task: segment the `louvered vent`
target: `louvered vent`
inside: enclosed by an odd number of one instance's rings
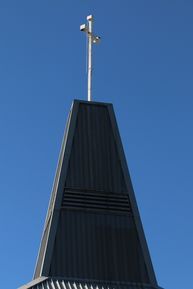
[[[76,190],[68,188],[65,188],[62,205],[62,208],[81,209],[100,211],[110,211],[116,213],[131,213],[131,208],[129,202],[128,195],[126,194],[114,194],[110,192],[94,191],[88,190],[90,191],[84,190]]]

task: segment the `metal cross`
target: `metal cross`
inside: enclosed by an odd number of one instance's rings
[[[100,37],[93,35],[92,31],[93,21],[93,17],[94,16],[91,15],[87,16],[87,26],[86,24],[82,24],[80,27],[80,31],[85,32],[86,32],[88,39],[88,75],[88,101],[91,101],[92,99],[92,44],[96,44],[99,43],[100,39]]]

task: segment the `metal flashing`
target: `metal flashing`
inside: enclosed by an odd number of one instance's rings
[[[161,287],[149,285],[149,284],[132,283],[130,282],[126,283],[122,282],[119,283],[115,282],[109,282],[94,280],[76,280],[60,278],[59,277],[57,278],[39,278],[31,282],[26,285],[19,288],[17,289],[71,289],[162,289]]]

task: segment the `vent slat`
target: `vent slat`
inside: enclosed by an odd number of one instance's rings
[[[96,208],[111,209],[109,208],[116,209],[125,210],[129,210],[129,207],[128,206],[124,206],[120,207],[121,206],[113,206],[108,204],[104,204],[88,203],[81,203],[77,201],[78,202],[66,202],[62,204],[62,207],[67,207],[68,205],[73,206],[73,205],[75,206],[90,207],[88,206],[92,207],[91,206]]]
[[[90,198],[86,196],[82,197],[84,196],[69,196],[65,195],[63,199],[63,200],[70,201],[68,200],[74,201],[79,200],[81,202],[82,200],[82,202],[86,201],[87,202],[106,203],[110,203],[114,204],[123,205],[127,204],[128,200],[115,200],[110,198],[106,198],[102,199],[96,197],[94,198]]]
[[[77,206],[73,204],[69,204],[69,205],[62,206],[61,209],[86,209],[98,211],[107,211],[116,212],[127,213],[131,213],[131,211],[130,210],[125,208],[125,209],[120,208],[104,207],[105,208],[101,207],[98,207],[90,205],[89,206],[79,205]]]
[[[95,191],[89,190],[84,190],[70,189],[66,189],[65,187],[65,194],[74,194],[78,195],[95,196],[101,197],[110,196],[111,198],[120,199],[126,199],[128,198],[128,194],[127,193],[121,194],[123,193],[119,194],[116,194],[111,192],[99,191],[93,190]]]

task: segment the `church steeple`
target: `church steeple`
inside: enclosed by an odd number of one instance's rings
[[[56,174],[44,228],[33,281],[19,289],[133,289],[161,289],[157,284],[140,217],[117,125],[112,104],[106,103],[92,102],[91,86],[92,64],[92,44],[100,39],[92,34],[92,16],[87,16],[88,25],[81,25],[81,31],[87,32],[88,40],[88,101],[75,100],[70,111],[63,140]]]

